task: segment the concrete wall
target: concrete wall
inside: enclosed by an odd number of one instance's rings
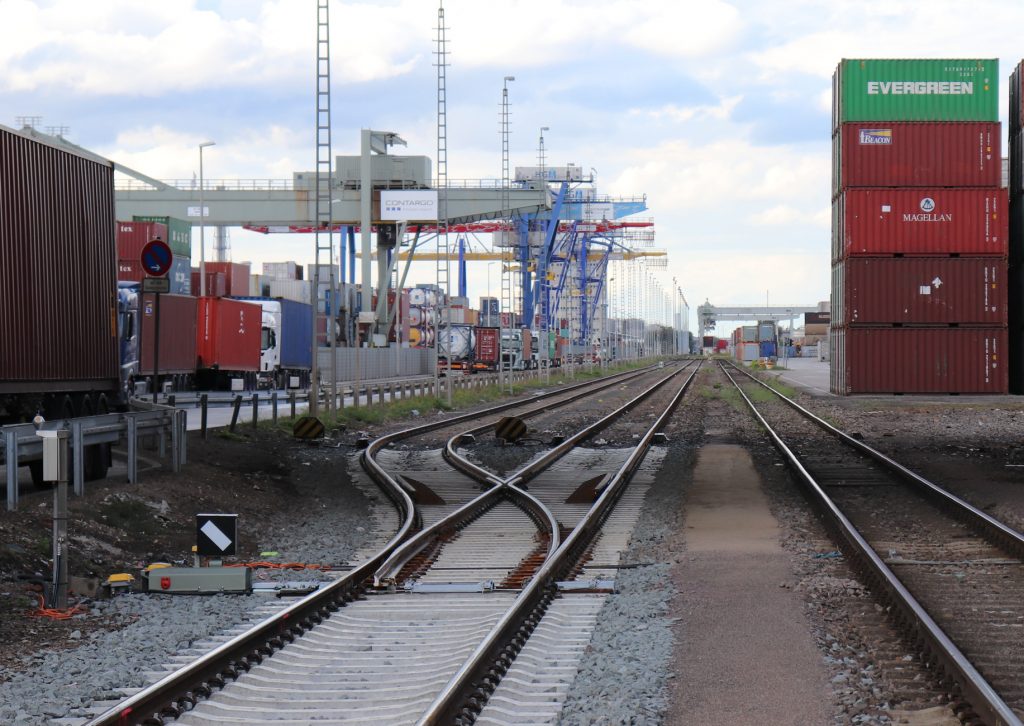
[[[367,380],[432,375],[433,350],[429,348],[361,348],[335,348],[338,381]],[[319,362],[322,380],[328,381],[330,376],[330,349],[319,349]],[[358,377],[357,374],[357,355],[358,357]]]

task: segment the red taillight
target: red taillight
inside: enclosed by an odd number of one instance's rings
[[[171,577],[161,577],[160,582],[161,589],[166,590],[170,589],[171,583]]]

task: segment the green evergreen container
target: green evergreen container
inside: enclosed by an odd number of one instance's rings
[[[833,77],[833,132],[842,123],[860,121],[971,121],[998,122],[998,59],[842,59]]]
[[[169,239],[165,240],[170,247],[174,255],[184,256],[191,258],[191,235],[192,225],[189,221],[163,216],[134,215],[132,221],[143,222],[154,222],[166,225]]]

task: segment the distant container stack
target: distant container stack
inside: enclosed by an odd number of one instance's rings
[[[867,393],[1006,393],[1008,386],[1007,343],[1007,265],[1009,222],[1007,191],[1000,187],[1001,155],[998,115],[998,62],[994,59],[893,60],[844,60],[840,63],[833,78],[832,314],[830,323],[831,391],[840,395]]]
[[[1009,153],[1008,168],[1010,245],[1008,257],[1009,331],[1009,372],[1010,393],[1024,394],[1024,61],[1020,61],[1010,77],[1009,102]]]

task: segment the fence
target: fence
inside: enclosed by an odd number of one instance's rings
[[[160,457],[166,456],[167,433],[171,434],[171,469],[177,473],[187,460],[186,412],[166,407],[132,402],[149,410],[109,414],[45,422],[37,426],[33,424],[19,424],[0,427],[0,441],[6,470],[7,510],[16,511],[18,500],[18,466],[42,459],[43,439],[35,434],[40,430],[69,429],[72,458],[72,478],[75,495],[83,495],[85,490],[85,446],[119,443],[123,436],[127,441],[128,482],[138,482],[138,438],[143,435],[157,435]]]

